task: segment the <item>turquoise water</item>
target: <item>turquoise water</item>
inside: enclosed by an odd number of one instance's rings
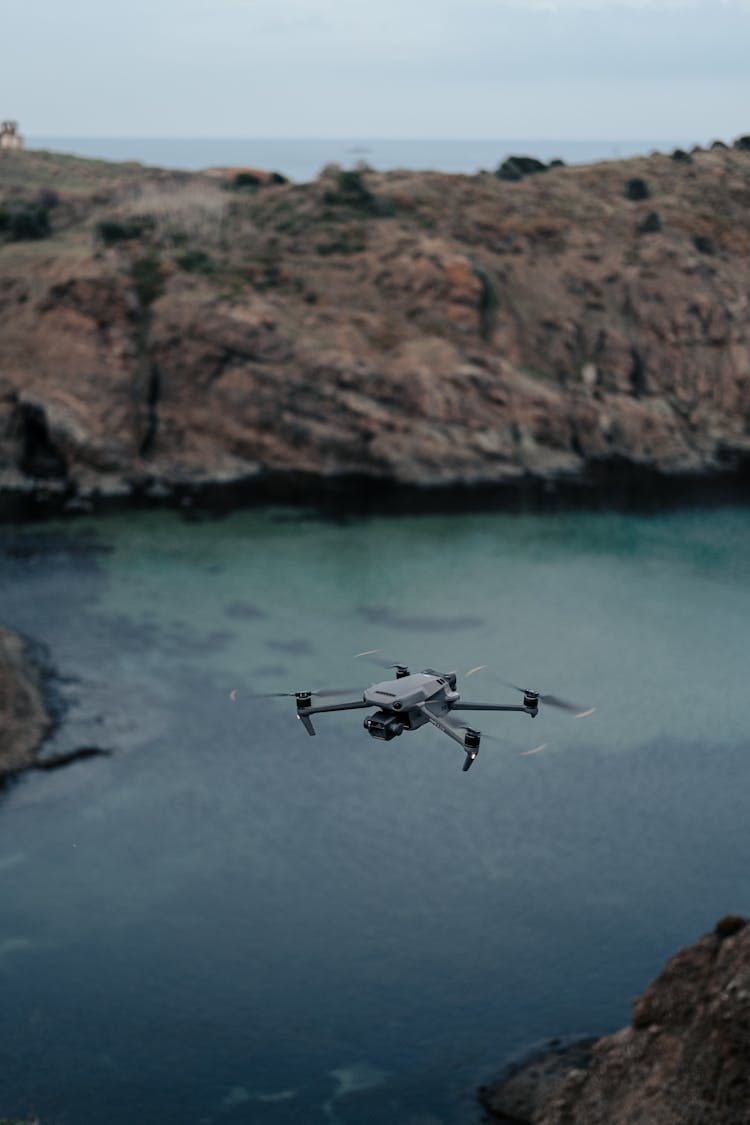
[[[68,713],[49,750],[96,743],[112,756],[28,776],[0,793],[0,977],[6,1035],[0,1053],[0,1111],[79,1125],[212,1122],[468,1125],[479,1120],[475,1087],[542,1039],[612,1030],[627,1020],[630,1001],[673,950],[750,900],[746,681],[750,583],[750,510],[724,508],[653,516],[599,514],[439,516],[328,522],[290,511],[257,511],[201,523],[157,512],[0,530],[1,620],[46,642],[65,680],[59,687]],[[598,710],[579,722],[559,712],[485,717],[487,740],[468,775],[458,747],[429,727],[384,745],[368,738],[359,712],[319,718],[317,739],[306,737],[288,700],[251,700],[249,691],[356,684],[378,677],[351,656],[376,646],[416,667],[488,668],[470,679],[464,697],[510,699],[501,678],[559,693]],[[546,752],[522,756],[543,741]]]

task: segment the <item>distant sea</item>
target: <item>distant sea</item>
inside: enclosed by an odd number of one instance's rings
[[[668,140],[585,140],[501,139],[495,140],[355,139],[129,138],[29,136],[26,141],[29,147],[116,161],[138,161],[148,165],[190,170],[214,166],[232,166],[243,165],[277,171],[294,180],[303,181],[314,179],[324,165],[334,162],[350,168],[360,160],[379,170],[398,168],[430,169],[451,173],[473,173],[482,169],[494,170],[501,161],[510,154],[530,155],[546,161],[559,157],[567,163],[584,163],[613,159],[689,146],[695,142],[672,138]]]

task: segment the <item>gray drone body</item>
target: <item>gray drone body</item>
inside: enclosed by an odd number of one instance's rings
[[[522,712],[534,718],[538,712],[540,693],[522,689],[523,705],[463,702],[456,688],[458,675],[454,672],[442,673],[429,669],[413,674],[405,666],[397,665],[395,679],[374,683],[364,690],[361,699],[315,707],[312,696],[327,693],[306,692],[288,693],[296,698],[297,716],[311,736],[316,733],[311,720],[311,715],[329,712],[358,709],[375,709],[364,721],[364,727],[373,738],[386,742],[430,723],[456,742],[465,752],[463,770],[467,771],[477,757],[482,733],[472,727],[454,722],[449,716],[453,711],[470,710]],[[549,701],[568,710],[576,708],[550,696]]]

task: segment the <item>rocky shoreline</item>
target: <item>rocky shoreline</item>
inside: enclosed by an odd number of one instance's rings
[[[526,1065],[514,1068],[502,1081],[480,1089],[480,1101],[489,1119],[508,1125],[715,1125],[745,1125],[750,1119],[750,924],[737,914],[721,918],[713,930],[671,957],[664,969],[634,1002],[632,1025],[596,1041],[553,1047]]]
[[[5,627],[0,626],[0,786],[6,777],[35,765],[37,752],[53,726],[53,718],[45,696],[44,681],[39,659],[30,642]]]
[[[747,500],[750,469],[750,278],[746,213],[750,195],[750,150],[738,144],[585,166],[540,168],[463,176],[328,168],[309,185],[244,174],[177,173],[31,152],[8,154],[0,162],[0,211],[9,216],[0,237],[0,514],[6,518],[136,504],[219,507],[273,501],[379,508],[636,503],[657,495],[689,500],[698,494]]]
[[[64,706],[55,688],[55,674],[48,661],[42,646],[10,629],[0,625],[0,788],[11,778],[31,769],[52,770],[63,767],[75,761],[108,755],[109,751],[97,746],[84,745],[61,751],[44,749],[61,721]]]

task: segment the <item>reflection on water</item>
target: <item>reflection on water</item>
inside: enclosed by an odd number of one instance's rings
[[[630,1000],[673,949],[731,910],[747,910],[750,825],[744,802],[750,774],[743,708],[750,583],[750,512],[727,509],[646,517],[617,515],[477,516],[325,523],[255,511],[201,524],[155,513],[0,531],[3,621],[48,642],[68,714],[49,751],[96,743],[113,755],[26,778],[0,796],[0,983],[5,1021],[15,1032],[3,1045],[1,1112],[53,1120],[131,1125],[134,1113],[164,1123],[233,1122],[476,1122],[473,1089],[507,1060],[544,1037],[609,1030],[627,1020]],[[461,774],[461,750],[431,728],[378,744],[363,731],[361,712],[320,717],[313,740],[294,721],[294,701],[247,699],[250,693],[351,683],[371,675],[352,655],[375,647],[399,660],[460,672],[484,663],[464,694],[507,699],[499,680],[527,683],[598,707],[582,722],[559,713],[481,716],[487,740],[471,773]]]

